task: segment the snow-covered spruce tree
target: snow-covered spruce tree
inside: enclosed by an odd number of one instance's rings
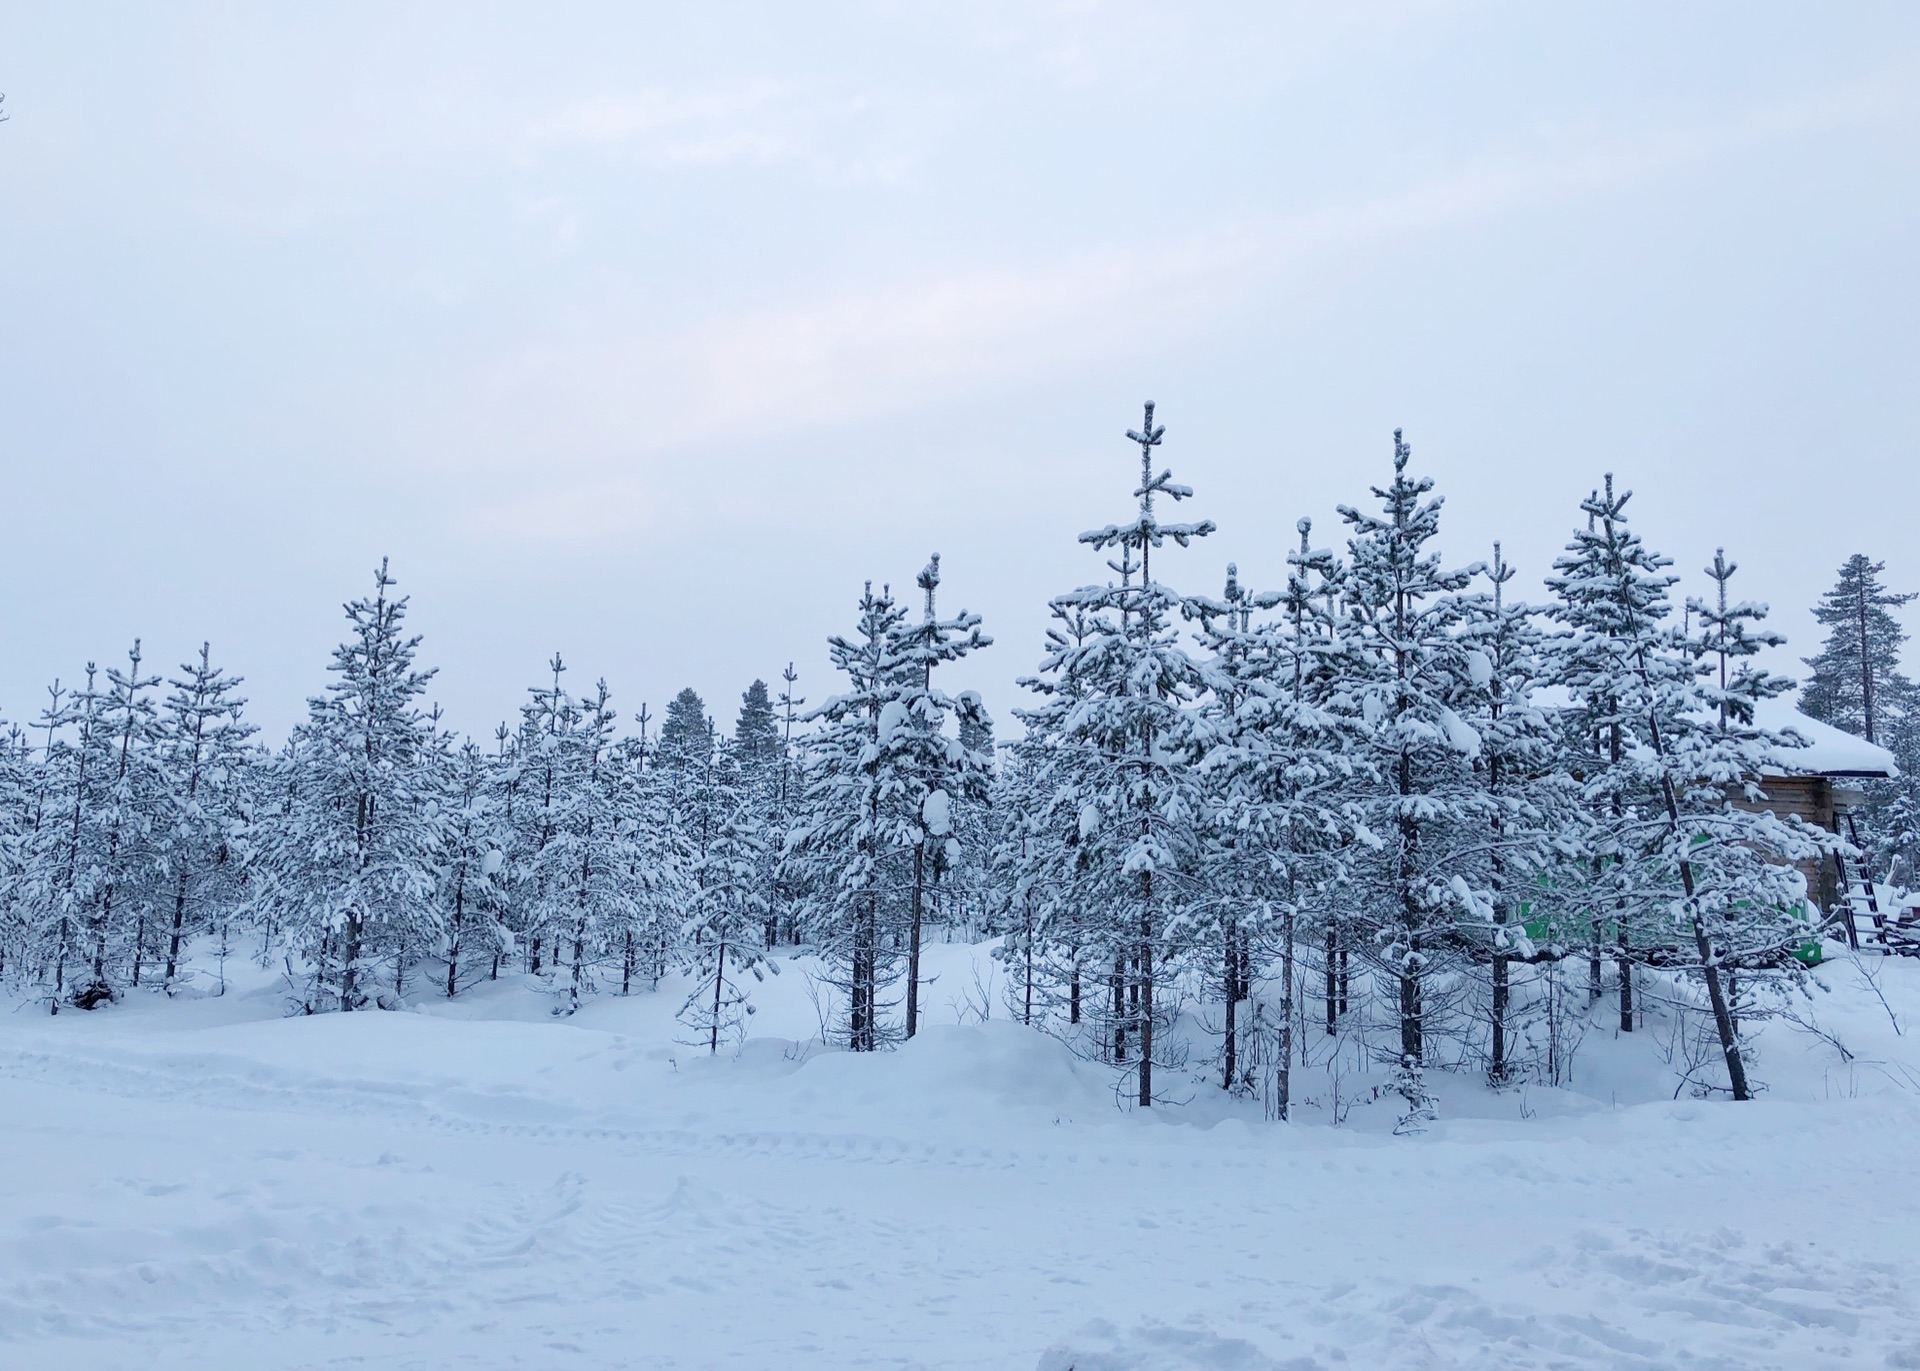
[[[1806,714],[1891,749],[1900,767],[1900,779],[1869,785],[1862,837],[1872,869],[1909,884],[1920,884],[1920,690],[1901,670],[1901,652],[1909,636],[1893,613],[1917,598],[1914,593],[1894,593],[1883,582],[1884,564],[1855,553],[1840,569],[1837,584],[1823,596],[1813,613],[1828,633],[1820,654],[1804,661],[1812,671],[1800,694],[1799,707]]]
[[[938,554],[934,554],[915,582],[924,594],[923,616],[917,624],[901,623],[888,647],[900,678],[900,690],[883,708],[878,725],[880,744],[903,783],[896,819],[882,839],[884,845],[910,853],[906,940],[905,1037],[912,1038],[918,1029],[921,944],[930,884],[959,864],[962,854],[955,821],[965,806],[985,800],[992,755],[973,751],[961,737],[946,732],[948,718],[977,723],[981,715],[979,697],[969,692],[958,701],[933,685],[934,668],[958,661],[992,641],[980,632],[981,618],[964,610],[950,620],[937,617],[935,596],[940,582]]]
[[[287,805],[263,847],[274,912],[306,958],[312,975],[300,1002],[309,1013],[332,1007],[350,1012],[374,999],[375,956],[435,945],[441,932],[438,887],[448,823],[432,723],[419,702],[433,673],[414,667],[420,638],[402,631],[408,599],[393,595],[395,583],[383,558],[372,594],[344,605],[350,631],[329,666],[335,677],[323,694],[310,699],[307,719],[296,729],[286,759]]]
[[[742,978],[749,975],[758,980],[778,968],[764,953],[769,837],[761,815],[759,786],[742,762],[752,754],[738,741],[717,744],[704,760],[688,763],[692,850],[690,908],[678,936],[681,963],[692,985],[678,1015],[694,1042],[716,1053],[723,1039],[736,1043],[744,1035],[746,1018],[754,1012]]]
[[[1290,555],[1289,590],[1281,595],[1251,595],[1241,587],[1231,564],[1222,600],[1198,605],[1216,679],[1208,704],[1213,739],[1205,758],[1204,897],[1194,906],[1193,928],[1209,951],[1225,1007],[1221,1084],[1231,1092],[1253,1088],[1249,1064],[1240,1049],[1240,1004],[1253,998],[1256,972],[1276,963],[1280,988],[1271,1105],[1277,1118],[1290,1117],[1299,920],[1313,892],[1326,889],[1336,876],[1352,830],[1344,811],[1344,793],[1356,777],[1351,720],[1313,700],[1308,681],[1316,673],[1310,576],[1315,560],[1303,519],[1300,550]],[[1271,621],[1254,624],[1253,612],[1278,605],[1283,612]]]
[[[242,680],[210,665],[210,645],[204,642],[197,662],[183,663],[162,706],[157,728],[160,771],[165,779],[153,833],[163,886],[159,912],[165,923],[163,987],[171,995],[183,972],[182,954],[187,940],[203,930],[231,922],[247,899],[246,874],[250,849],[249,800],[256,752],[249,740],[256,730],[241,718],[245,702],[236,692]]]
[[[819,727],[807,738],[803,794],[785,842],[783,869],[806,893],[802,921],[827,964],[825,977],[836,998],[836,1031],[853,1051],[871,1051],[893,1038],[891,1027],[882,1022],[887,990],[898,975],[894,902],[888,900],[890,836],[899,831],[910,784],[893,749],[891,732],[883,739],[880,721],[891,707],[896,720],[904,681],[894,648],[905,613],[884,587],[877,596],[868,582],[859,603],[859,626],[853,638],[835,636],[828,641],[832,663],[847,679],[847,687],[804,717]]]
[[[445,995],[455,998],[465,977],[470,982],[483,974],[496,975],[502,958],[512,953],[514,936],[501,920],[506,905],[502,879],[508,835],[499,803],[495,765],[470,737],[455,747],[443,737],[441,769],[447,778],[448,827],[440,894],[445,935]]]
[[[1382,506],[1378,516],[1343,505],[1339,512],[1350,527],[1342,690],[1354,700],[1365,726],[1361,751],[1375,780],[1356,795],[1355,812],[1362,826],[1351,868],[1359,915],[1370,937],[1366,953],[1393,996],[1395,1088],[1408,1101],[1407,1127],[1432,1113],[1424,1082],[1428,1037],[1450,1008],[1438,997],[1450,978],[1438,974],[1457,963],[1461,924],[1478,918],[1485,894],[1473,892],[1474,865],[1461,856],[1465,835],[1485,833],[1493,805],[1472,771],[1483,741],[1466,719],[1484,685],[1475,679],[1479,658],[1461,634],[1480,606],[1471,586],[1479,565],[1448,571],[1430,545],[1437,534],[1443,498],[1430,496],[1432,479],[1407,475],[1410,447],[1395,430],[1392,482],[1372,491]]]
[[[1791,742],[1751,724],[1753,701],[1780,690],[1780,682],[1756,670],[1732,671],[1725,691],[1717,685],[1718,654],[1669,623],[1667,559],[1647,549],[1626,523],[1627,492],[1616,494],[1610,477],[1582,506],[1591,526],[1576,535],[1549,582],[1573,635],[1562,673],[1578,704],[1573,728],[1586,741],[1584,800],[1601,835],[1602,877],[1590,890],[1600,902],[1594,918],[1616,921],[1624,967],[1649,954],[1698,978],[1706,994],[1732,1097],[1744,1101],[1752,1094],[1726,974],[1737,969],[1746,977],[1793,975],[1792,952],[1807,935],[1805,880],[1790,863],[1819,857],[1828,840],[1803,823],[1736,808],[1732,800],[1761,801],[1760,774]],[[1723,627],[1710,627],[1711,641],[1723,646],[1731,640]],[[1623,1027],[1632,1002],[1623,998]]]
[[[1213,522],[1162,523],[1155,509],[1156,496],[1177,502],[1193,493],[1153,467],[1153,452],[1165,433],[1148,401],[1142,428],[1126,434],[1139,448],[1141,472],[1134,518],[1081,534],[1080,542],[1098,551],[1118,551],[1119,584],[1088,586],[1060,599],[1083,612],[1090,632],[1071,647],[1055,639],[1029,687],[1046,696],[1070,680],[1079,697],[1073,710],[1058,718],[1056,747],[1074,755],[1078,883],[1085,908],[1099,916],[1088,921],[1089,952],[1109,974],[1107,1010],[1113,1059],[1135,1077],[1134,1097],[1142,1108],[1153,1104],[1155,1053],[1163,1053],[1167,1004],[1164,994],[1192,933],[1190,914],[1199,891],[1204,799],[1198,765],[1210,738],[1195,705],[1213,683],[1210,673],[1181,646],[1179,625],[1192,603],[1153,575],[1152,553],[1170,541],[1182,546],[1215,530]]]

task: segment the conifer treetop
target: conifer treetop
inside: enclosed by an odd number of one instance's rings
[[[1153,472],[1153,449],[1161,444],[1166,426],[1154,424],[1155,402],[1145,401],[1142,429],[1128,429],[1125,436],[1140,447],[1141,483],[1133,493],[1140,503],[1137,518],[1128,524],[1113,524],[1080,534],[1079,541],[1099,549],[1119,546],[1125,551],[1142,551],[1142,576],[1147,574],[1144,553],[1147,548],[1160,546],[1167,539],[1186,547],[1192,538],[1204,536],[1217,530],[1214,522],[1208,519],[1188,524],[1160,524],[1154,512],[1154,496],[1163,494],[1175,502],[1193,496],[1191,487],[1172,482],[1170,469],[1164,469],[1156,476]]]

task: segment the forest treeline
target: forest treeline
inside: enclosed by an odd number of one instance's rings
[[[945,610],[937,555],[903,595],[868,584],[847,633],[829,639],[833,692],[809,707],[789,665],[777,693],[755,680],[729,729],[684,690],[659,718],[619,715],[605,682],[575,683],[557,654],[513,722],[476,741],[444,726],[388,567],[349,605],[328,681],[288,739],[269,747],[245,720],[239,682],[202,655],[163,677],[140,656],[54,688],[39,718],[7,729],[0,763],[0,972],[53,1013],[138,993],[216,992],[233,957],[276,968],[294,1012],[354,1011],[529,976],[567,1013],[591,995],[650,993],[674,975],[687,1038],[713,1051],[743,1036],[756,981],[813,952],[826,1036],[861,1051],[911,1038],[926,1020],[921,950],[930,937],[998,938],[1004,1011],[1111,1065],[1123,1097],[1145,1107],[1202,1077],[1289,1114],[1292,1072],[1324,1042],[1355,1042],[1390,1071],[1410,1128],[1432,1112],[1427,1071],[1471,1070],[1495,1083],[1563,1079],[1581,1029],[1600,1010],[1625,1033],[1643,1026],[1649,1001],[1697,1031],[1685,1070],[1699,1089],[1751,1095],[1750,1026],[1792,1002],[1824,919],[1801,872],[1840,846],[1834,834],[1745,806],[1798,740],[1761,727],[1755,706],[1795,688],[1758,661],[1778,640],[1719,554],[1694,597],[1677,600],[1669,561],[1644,545],[1610,476],[1583,502],[1539,600],[1521,599],[1497,544],[1486,561],[1452,566],[1437,551],[1442,504],[1396,431],[1390,463],[1364,505],[1343,508],[1337,549],[1301,520],[1282,586],[1175,590],[1214,523],[1167,517],[1193,495],[1156,461],[1165,434],[1147,405],[1129,515],[1079,538],[1104,565],[1088,584],[1053,597],[1043,655],[1002,742],[978,695],[941,688],[953,664],[991,644],[977,615]],[[1905,776],[1873,786],[1860,859],[1890,879],[1919,856],[1920,695],[1899,671],[1903,636],[1879,565],[1855,556],[1816,611],[1830,634],[1799,697],[1804,711],[1892,748]]]

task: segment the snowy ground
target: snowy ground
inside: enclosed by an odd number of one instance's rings
[[[91,1014],[17,1010],[0,1019],[0,1363],[12,1368],[303,1367],[1175,1368],[1920,1367],[1920,964],[1887,966],[1883,984],[1906,1036],[1845,962],[1824,966],[1821,1020],[1856,1056],[1776,1025],[1761,1045],[1769,1096],[1753,1105],[1673,1100],[1644,1034],[1620,1043],[1594,1032],[1579,1057],[1584,1092],[1489,1093],[1446,1081],[1442,1122],[1421,1138],[1390,1137],[1391,1105],[1357,1107],[1345,1126],[1269,1124],[1201,1093],[1187,1109],[1121,1113],[1106,1073],[1002,1019],[956,1026],[979,949],[935,948],[934,1027],[901,1051],[863,1058],[794,1045],[817,1031],[799,974],[762,988],[754,1041],[717,1061],[673,1043],[676,994],[598,1000],[569,1022],[517,983],[405,1012],[287,1019],[271,986],[171,1005],[143,997]]]

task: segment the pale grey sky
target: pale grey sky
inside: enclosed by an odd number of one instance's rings
[[[9,514],[0,543],[0,714],[31,716],[48,678],[120,658],[134,634],[167,666],[209,637],[277,735],[321,684],[343,601],[391,554],[453,721],[480,734],[514,710],[557,647],[584,684],[604,673],[627,713],[692,683],[727,722],[743,686],[795,659],[811,699],[829,692],[823,639],[848,627],[863,577],[907,586],[931,549],[942,552],[947,604],[981,611],[998,643],[970,673],[1002,720],[1038,655],[1045,598],[1100,574],[1075,533],[1126,513],[1135,457],[1121,435],[1150,395],[1168,426],[1166,458],[1221,534],[1168,561],[1176,584],[1210,591],[1232,558],[1254,584],[1274,584],[1297,516],[1336,540],[1334,508],[1384,476],[1397,424],[1448,498],[1447,550],[1472,561],[1498,536],[1533,588],[1604,470],[1635,490],[1639,527],[1690,579],[1723,542],[1798,654],[1814,650],[1807,607],[1852,550],[1886,558],[1895,584],[1920,588],[1906,405],[1915,392],[1920,140],[1920,9],[1910,4],[1020,4],[92,6],[10,3],[0,22],[0,471]]]

